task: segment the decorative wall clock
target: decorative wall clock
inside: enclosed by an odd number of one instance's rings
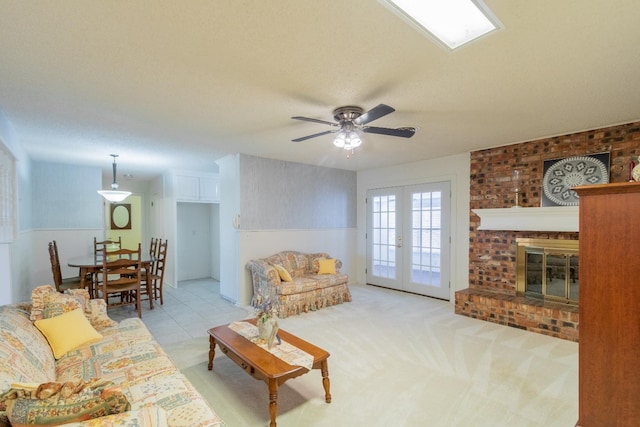
[[[543,193],[541,203],[542,206],[577,206],[579,203],[579,198],[573,188],[577,186],[585,185],[604,184],[609,182],[609,153],[600,153],[598,154],[569,157],[561,159],[548,160],[544,161]]]

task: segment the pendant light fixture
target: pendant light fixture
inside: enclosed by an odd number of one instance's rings
[[[116,181],[116,160],[117,154],[110,154],[113,158],[113,181],[111,185],[111,190],[99,190],[98,193],[102,196],[108,201],[112,203],[117,203],[122,201],[128,197],[132,193],[127,191],[118,191],[118,185]]]

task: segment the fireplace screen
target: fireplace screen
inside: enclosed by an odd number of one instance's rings
[[[570,240],[536,239],[517,239],[517,293],[524,296],[573,304],[577,304],[579,297],[579,277],[578,242]]]

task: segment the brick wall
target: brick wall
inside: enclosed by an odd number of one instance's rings
[[[610,182],[627,182],[629,175],[629,162],[640,155],[640,122],[627,124],[478,151],[471,153],[470,186],[470,208],[505,208],[515,205],[515,195],[513,191],[512,170],[519,169],[521,181],[520,207],[537,207],[541,205],[543,162],[547,160],[587,154],[610,152]],[[550,303],[537,309],[529,307],[526,300],[516,298],[515,238],[528,238],[577,239],[578,233],[554,233],[478,230],[480,218],[470,211],[469,289],[456,296],[456,312],[487,320],[570,339],[577,339],[577,333],[561,333],[557,322],[574,322],[577,329],[577,311],[572,319],[566,312],[559,315],[562,319],[548,318],[543,324],[527,327],[519,324],[537,315],[530,310],[541,314],[544,307],[559,308]],[[493,305],[499,306],[511,305],[509,301],[523,305],[524,319],[519,323],[512,318],[507,321],[499,321],[500,316]],[[478,303],[472,303],[474,293],[477,297]],[[491,296],[496,294],[502,297],[496,297],[494,302]]]

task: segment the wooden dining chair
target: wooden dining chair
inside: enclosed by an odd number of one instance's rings
[[[159,240],[158,238],[153,238],[152,236],[150,243],[149,254],[153,257],[157,257],[157,252],[158,248]]]
[[[108,239],[101,241],[97,241],[97,237],[94,237],[94,255],[97,257],[103,255],[107,250],[107,246],[112,245],[117,245],[118,249],[122,249],[122,240],[120,235],[117,240],[113,239]]]
[[[121,249],[108,252],[109,256],[103,256],[103,265],[101,273],[101,282],[97,288],[108,307],[112,307],[126,305],[135,305],[139,317],[142,318],[141,309],[141,246],[139,243],[137,250]]]
[[[108,252],[108,247],[113,245],[117,246],[118,249],[122,249],[121,235],[117,240],[113,239],[108,239],[101,241],[97,241],[97,237],[94,237],[94,256],[96,260],[102,258]],[[93,289],[97,289],[100,285],[102,276],[98,273],[94,274],[91,281]]]
[[[81,286],[81,281],[79,276],[71,277],[62,279],[62,276],[60,263],[58,250],[56,241],[54,240],[48,244],[49,255],[54,283],[57,291],[59,292],[63,292],[68,289],[79,289]]]
[[[151,284],[147,284],[147,277],[151,276],[155,272],[154,265],[155,259],[157,258],[158,246],[161,239],[155,238],[152,237],[150,241],[149,252],[151,259],[151,263],[143,265],[141,274],[142,280],[141,286],[141,290],[143,298],[143,301],[150,300],[150,308],[153,308],[152,300],[148,297],[151,292]]]
[[[159,241],[160,239],[152,237],[150,243],[149,250],[149,254],[152,260],[152,264],[155,258],[157,258],[157,254]],[[142,271],[143,281],[145,280],[146,272],[146,267],[143,267]],[[154,270],[152,269],[149,271],[151,272]]]
[[[149,299],[160,300],[160,304],[163,305],[163,286],[164,274],[168,244],[168,240],[159,239],[157,251],[155,256],[155,260],[151,265],[151,271],[149,277],[149,286],[147,286],[146,278],[143,274],[142,281],[142,291]]]

